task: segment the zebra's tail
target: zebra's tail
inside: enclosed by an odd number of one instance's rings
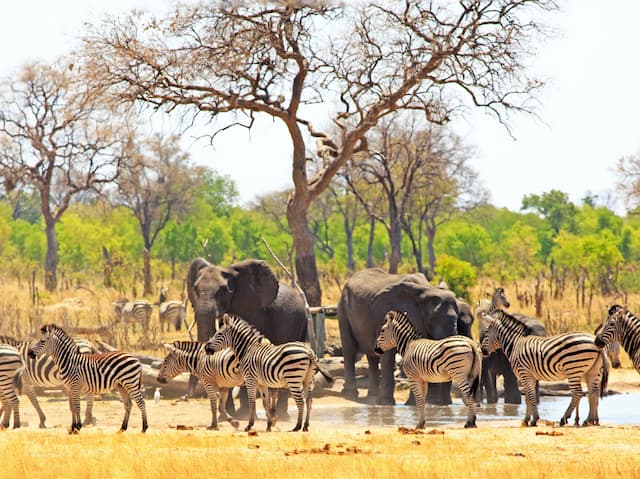
[[[470,370],[471,388],[470,386],[471,397],[475,399],[479,385],[481,376],[482,360],[482,353],[478,344],[472,342],[472,348],[473,354],[472,365]]]
[[[312,358],[316,370],[321,373],[321,374],[327,381],[329,387],[333,385],[335,380],[334,379],[328,371],[320,364],[318,359],[314,352]]]
[[[22,395],[23,381],[23,376],[25,368],[24,366],[18,369],[15,374],[13,378],[13,383],[18,395]]]
[[[600,397],[602,398],[606,396],[608,392],[608,382],[610,363],[606,355],[605,349],[603,348],[599,351],[602,356],[603,360],[602,370],[602,374],[600,386]]]

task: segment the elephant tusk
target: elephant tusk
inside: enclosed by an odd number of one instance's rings
[[[187,331],[189,335],[191,341],[193,341],[193,337],[191,333],[191,331],[196,321],[195,322],[195,318],[194,318],[189,326],[188,325]]]

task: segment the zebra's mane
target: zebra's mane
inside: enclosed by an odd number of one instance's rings
[[[198,348],[205,344],[204,342],[193,341],[189,341],[183,340],[184,341],[177,340],[172,342],[172,345],[176,348],[181,350],[190,351]]]
[[[251,338],[258,342],[270,342],[256,327],[245,320],[239,316],[235,315],[229,315],[230,319],[228,325],[235,328],[237,330],[242,330],[249,331],[251,335]]]
[[[521,319],[512,315],[501,309],[497,309],[489,316],[508,326],[512,329],[516,330],[524,335],[529,327]]]
[[[391,320],[396,322],[402,326],[408,326],[410,327],[409,331],[413,333],[417,333],[417,329],[414,326],[409,319],[407,312],[395,310],[391,310],[386,314],[391,315]]]
[[[51,333],[58,338],[61,342],[69,344],[73,350],[79,353],[81,352],[80,347],[68,333],[62,328],[53,323],[42,325],[40,330],[43,334],[47,333]]]

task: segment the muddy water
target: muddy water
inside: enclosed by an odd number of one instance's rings
[[[313,405],[313,420],[339,424],[350,424],[360,426],[390,426],[395,427],[400,426],[413,427],[418,419],[415,407],[402,405],[390,406],[377,406],[362,404],[351,406],[334,406]],[[640,393],[610,395],[601,400],[599,410],[601,424],[640,425]],[[466,420],[467,410],[460,400],[455,399],[451,406],[427,406],[426,413],[427,427],[462,423]],[[501,399],[498,404],[490,405],[484,404],[478,408],[478,426],[484,420],[522,420],[526,410],[524,402],[520,405],[504,405]],[[540,419],[559,422],[571,399],[565,396],[543,396],[538,405]],[[582,422],[588,415],[588,402],[586,397],[580,401],[580,417]],[[570,423],[573,424],[573,415]]]

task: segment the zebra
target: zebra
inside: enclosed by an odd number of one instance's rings
[[[621,347],[620,341],[616,339],[613,339],[605,345],[604,344],[604,349],[612,367],[616,369],[621,367],[620,353]],[[597,326],[594,332],[596,339],[601,332],[605,324],[601,324]]]
[[[13,412],[13,428],[20,428],[19,398],[18,395],[20,393],[23,370],[23,365],[20,353],[17,348],[9,344],[0,343],[0,398],[2,405],[2,419],[0,423],[0,429],[8,429],[10,422],[11,412]]]
[[[46,428],[46,417],[39,403],[35,389],[36,387],[45,388],[57,388],[64,385],[54,360],[49,356],[42,356],[34,359],[29,357],[28,352],[31,342],[27,341],[21,341],[8,336],[0,336],[0,343],[6,343],[18,349],[24,367],[22,392],[28,397],[39,417],[39,428],[43,429]],[[91,341],[81,338],[73,338],[82,353],[95,353],[97,350]],[[92,414],[94,398],[94,394],[87,394],[87,403],[84,424],[95,424],[95,419]]]
[[[425,400],[429,381],[433,383],[453,381],[460,390],[464,402],[468,409],[468,416],[464,428],[476,428],[476,406],[473,398],[480,381],[482,356],[479,345],[466,336],[456,335],[439,340],[423,339],[410,321],[406,312],[390,311],[386,314],[384,322],[375,344],[375,352],[380,355],[394,347],[402,357],[401,367],[409,380],[410,389],[414,393],[419,414],[419,421],[416,428],[422,430],[425,426]]]
[[[164,332],[164,325],[167,324],[167,332],[169,329],[171,324],[173,324],[176,331],[180,330],[183,322],[185,322],[186,316],[186,305],[182,301],[176,300],[168,300],[168,292],[167,288],[161,288],[159,298],[159,320],[161,332]]]
[[[292,431],[308,431],[310,418],[312,400],[311,395],[312,380],[316,369],[332,383],[334,379],[321,368],[314,352],[307,344],[300,342],[289,342],[279,345],[273,345],[258,329],[239,317],[225,314],[223,318],[223,325],[206,344],[205,351],[210,354],[228,347],[232,348],[237,356],[241,372],[244,378],[249,399],[250,415],[246,431],[250,431],[255,422],[257,389],[261,390],[267,417],[267,432],[271,431],[276,419],[275,402],[277,398],[277,388],[288,387],[295,401],[298,411],[297,422]],[[306,416],[303,424],[303,417],[306,401]]]
[[[640,373],[640,319],[626,308],[618,304],[615,304],[608,308],[608,317],[604,322],[600,331],[596,336],[595,343],[598,347],[605,348],[610,345],[615,341],[618,341],[629,356],[635,369]]]
[[[507,298],[503,287],[497,287],[492,294],[490,300],[486,299],[482,299],[476,304],[474,312],[476,317],[480,317],[483,311],[489,315],[496,310],[503,307],[508,308],[510,307],[510,303]]]
[[[117,387],[124,404],[125,414],[120,431],[126,431],[132,406],[134,400],[142,413],[142,432],[146,432],[148,425],[145,404],[142,392],[142,368],[138,359],[130,354],[118,351],[104,353],[88,354],[81,353],[74,341],[63,329],[54,324],[47,324],[41,327],[41,337],[39,341],[29,348],[29,357],[37,357],[45,353],[50,354],[59,370],[60,376],[70,395],[70,407],[72,414],[72,423],[69,433],[74,434],[79,432],[82,426],[80,418],[80,391],[96,394],[105,393]]]
[[[126,328],[126,325],[131,322],[134,332],[137,324],[143,325],[142,326],[143,331],[148,331],[153,308],[150,302],[144,299],[132,301],[125,299],[121,299],[112,303],[117,321],[123,320]]]
[[[571,401],[560,421],[561,426],[566,425],[575,408],[575,424],[579,426],[579,403],[583,394],[581,380],[584,379],[587,385],[589,402],[589,414],[583,425],[599,425],[598,409],[599,397],[605,394],[608,375],[608,363],[603,352],[594,344],[594,335],[580,332],[566,333],[548,337],[526,336],[526,325],[502,310],[497,310],[490,317],[483,313],[484,319],[488,321],[487,332],[482,341],[482,353],[490,353],[502,347],[513,369],[525,391],[526,405],[526,414],[523,422],[524,426],[536,426],[539,417],[537,407],[535,389],[536,380],[554,381],[567,378],[571,395]]]
[[[228,348],[208,355],[204,350],[205,343],[192,341],[175,341],[171,344],[164,344],[167,354],[162,364],[157,378],[160,383],[164,384],[182,372],[188,372],[198,377],[204,386],[210,401],[212,416],[212,420],[208,430],[218,430],[218,424],[216,404],[219,399],[220,421],[228,421],[237,429],[238,421],[228,416],[226,410],[226,405],[229,389],[244,384],[244,380],[239,368],[239,364],[232,350]]]

